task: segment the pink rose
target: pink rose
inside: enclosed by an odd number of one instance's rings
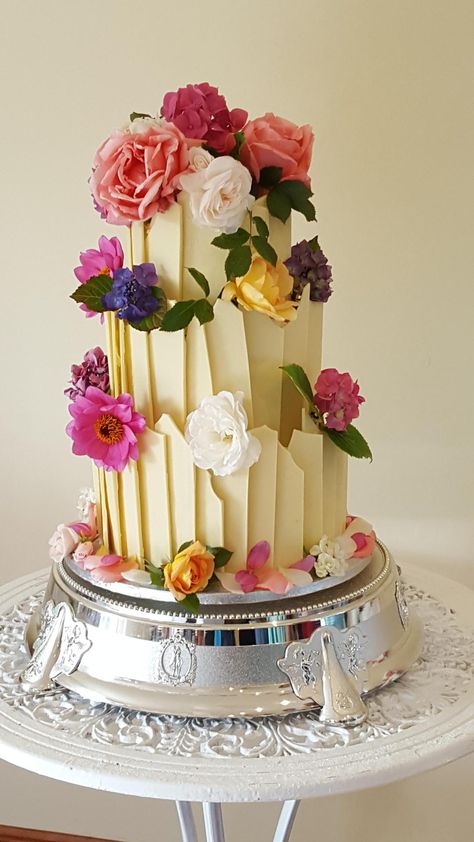
[[[86,558],[92,554],[94,549],[93,543],[90,541],[86,541],[80,543],[76,548],[73,553],[73,557],[74,561],[80,564],[84,562]]]
[[[78,534],[69,526],[61,523],[49,540],[49,553],[50,557],[54,562],[58,563],[73,552],[77,546],[80,539]]]
[[[245,141],[240,150],[240,159],[248,168],[257,182],[259,182],[261,169],[271,166],[282,167],[282,180],[298,180],[309,186],[310,182],[308,172],[311,161],[312,149],[314,137],[312,129],[309,125],[298,126],[269,112],[262,117],[249,121],[244,129]]]
[[[104,212],[109,223],[118,225],[147,220],[158,212],[164,212],[175,200],[176,193],[179,188],[179,177],[189,169],[188,147],[184,136],[180,130],[171,123],[150,121],[142,131],[133,131],[133,122],[128,130],[115,132],[101,145],[95,156],[90,184],[94,200]]]

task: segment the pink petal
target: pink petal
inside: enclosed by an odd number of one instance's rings
[[[308,555],[303,558],[289,567],[293,569],[297,569],[305,571],[309,573],[313,568],[315,559],[312,555]]]
[[[254,574],[244,570],[240,570],[235,575],[235,580],[240,586],[243,592],[246,593],[253,592],[258,584],[257,578]]]
[[[263,567],[270,557],[271,550],[269,542],[264,540],[259,542],[253,546],[249,552],[247,559],[247,568],[250,570],[254,570]]]
[[[282,573],[271,568],[268,568],[259,572],[257,589],[269,590],[277,594],[284,594],[288,590],[290,586],[288,581]]]

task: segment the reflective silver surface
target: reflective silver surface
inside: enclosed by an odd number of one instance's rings
[[[364,658],[367,668],[364,692],[392,680],[409,668],[418,655],[421,647],[420,623],[410,613],[405,628],[402,622],[396,595],[398,572],[387,550],[380,544],[370,565],[353,580],[325,593],[269,602],[236,608],[231,614],[228,605],[203,606],[199,616],[186,614],[180,607],[116,597],[80,583],[61,565],[55,566],[48,586],[46,599],[69,604],[76,620],[85,625],[91,646],[83,655],[76,671],[56,678],[59,683],[89,698],[160,713],[202,716],[237,716],[279,713],[314,707],[314,698],[299,699],[277,664],[293,641],[305,641],[320,628],[335,629],[334,636],[349,629],[364,642]],[[30,649],[38,633],[39,618],[36,614],[29,626],[27,638]]]

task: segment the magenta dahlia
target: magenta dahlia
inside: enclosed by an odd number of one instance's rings
[[[89,386],[84,395],[79,395],[69,407],[69,411],[73,419],[67,426],[66,431],[73,441],[73,453],[77,455],[86,455],[93,459],[97,466],[122,472],[130,459],[137,460],[139,455],[137,441],[137,435],[144,431],[146,424],[144,416],[134,411],[133,397],[125,393],[115,398],[94,386]]]

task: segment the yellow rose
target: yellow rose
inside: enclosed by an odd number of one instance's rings
[[[243,276],[228,282],[223,288],[222,297],[225,301],[235,300],[247,311],[253,310],[267,315],[274,320],[282,322],[296,319],[296,302],[288,300],[287,296],[291,293],[293,286],[293,281],[286,267],[282,262],[278,261],[275,267],[258,255],[254,255],[248,272]]]
[[[206,587],[214,571],[214,558],[199,541],[196,541],[176,555],[173,561],[168,563],[164,568],[165,585],[173,594],[176,600],[182,601],[187,595],[201,591]]]

